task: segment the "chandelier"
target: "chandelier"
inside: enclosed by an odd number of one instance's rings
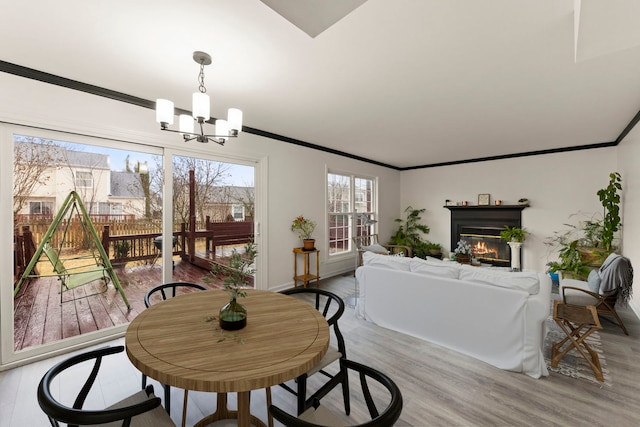
[[[161,130],[181,133],[185,141],[196,140],[201,143],[214,142],[223,146],[227,139],[237,137],[242,128],[242,111],[233,107],[228,110],[228,120],[216,119],[215,124],[215,134],[205,134],[204,123],[210,119],[210,102],[204,83],[204,67],[212,63],[211,56],[205,52],[197,51],[193,53],[193,60],[200,65],[200,70],[198,75],[199,91],[194,93],[192,99],[192,116],[184,114],[179,115],[179,130],[173,130],[168,127],[174,123],[174,102],[164,99],[156,99],[156,120],[161,126]],[[199,129],[197,133],[193,130],[197,122]]]

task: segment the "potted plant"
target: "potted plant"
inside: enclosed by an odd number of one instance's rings
[[[517,242],[521,243],[525,241],[528,232],[526,229],[516,226],[512,227],[505,225],[504,230],[500,234],[501,239],[507,242]]]
[[[392,245],[398,245],[411,247],[414,256],[421,258],[425,258],[428,254],[427,241],[423,239],[421,234],[429,234],[430,228],[426,225],[419,223],[421,216],[427,209],[416,209],[409,206],[404,210],[407,213],[406,220],[399,218],[393,220],[400,225],[388,243]]]
[[[115,241],[113,246],[114,250],[114,262],[112,266],[122,268],[126,263],[126,259],[129,255],[131,246],[128,240]]]
[[[315,250],[315,240],[311,236],[316,227],[316,222],[312,220],[305,218],[301,215],[293,219],[291,226],[291,231],[296,232],[299,238],[303,240],[303,250]]]
[[[248,296],[245,290],[249,285],[256,271],[255,266],[255,261],[258,254],[256,244],[250,241],[245,247],[244,253],[240,253],[237,249],[234,249],[225,264],[219,263],[211,263],[211,274],[217,277],[223,275],[223,287],[229,294],[229,303],[222,307],[219,314],[219,324],[222,329],[227,330],[237,330],[246,326],[247,318],[247,312],[245,307],[237,301],[239,298]]]
[[[563,243],[558,253],[559,261],[555,261],[547,263],[549,273],[560,273],[571,278],[586,280],[591,269],[584,263],[578,246],[579,240],[574,240],[572,241]]]
[[[618,172],[614,172],[609,175],[609,184],[596,192],[603,207],[603,215],[601,235],[603,249],[607,254],[613,252],[613,241],[616,233],[619,229],[621,225],[620,212],[620,205],[621,199],[618,191],[622,191],[621,176]]]
[[[521,198],[518,200],[518,204],[520,205],[527,206],[529,205],[529,201],[528,198]]]
[[[521,259],[521,248],[525,240],[528,233],[526,229],[516,226],[512,227],[505,225],[505,229],[500,234],[501,239],[507,242],[511,250],[511,267],[512,271],[520,271],[521,267],[520,257]]]
[[[469,242],[465,240],[461,240],[457,242],[457,246],[454,251],[455,261],[462,264],[470,264],[473,256],[473,250]]]
[[[440,257],[441,257],[442,253],[442,247],[440,243],[427,242],[425,246],[428,252],[429,256]]]

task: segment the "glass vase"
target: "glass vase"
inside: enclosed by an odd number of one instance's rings
[[[234,298],[220,309],[219,318],[219,325],[224,330],[238,330],[244,328],[247,322],[247,312],[245,306],[237,302],[235,298]]]

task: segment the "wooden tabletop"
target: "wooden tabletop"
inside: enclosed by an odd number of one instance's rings
[[[327,351],[329,340],[329,329],[325,318],[309,304],[283,294],[258,290],[247,290],[248,296],[239,300],[248,309],[247,326],[239,331],[225,332],[220,330],[217,321],[207,321],[208,316],[218,316],[219,309],[229,301],[228,292],[220,290],[207,290],[178,296],[152,306],[138,315],[128,327],[125,338],[127,354],[132,363],[143,373],[159,382],[184,389],[211,392],[240,392],[269,387],[297,377],[317,364]]]

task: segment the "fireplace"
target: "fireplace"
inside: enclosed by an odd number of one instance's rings
[[[505,225],[521,227],[521,212],[527,206],[517,205],[502,205],[500,206],[444,206],[451,211],[451,247],[453,251],[459,240],[465,240],[470,243],[474,251],[475,256],[480,262],[498,266],[506,267],[510,266],[511,254],[508,244],[501,240],[499,236]]]

